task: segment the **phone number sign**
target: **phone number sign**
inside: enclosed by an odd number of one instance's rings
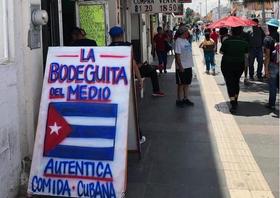
[[[132,4],[131,7],[132,13],[169,13],[180,12],[184,9],[183,8],[182,0],[132,0]]]

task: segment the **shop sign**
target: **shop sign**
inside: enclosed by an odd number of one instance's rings
[[[132,0],[131,9],[132,13],[174,13],[181,12],[182,6],[179,5],[182,3],[182,0]]]

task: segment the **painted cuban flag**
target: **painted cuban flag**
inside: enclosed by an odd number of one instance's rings
[[[44,146],[44,151],[43,155],[47,157],[67,158],[74,159],[101,160],[110,161],[114,161],[114,151],[116,130],[117,114],[117,104],[86,103],[76,102],[54,102],[49,104]]]

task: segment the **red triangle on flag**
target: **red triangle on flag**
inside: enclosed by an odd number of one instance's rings
[[[49,105],[48,114],[45,134],[44,149],[44,154],[46,154],[56,147],[56,145],[57,145],[63,141],[71,132],[72,130],[68,123],[67,122],[63,117],[55,108],[52,104]]]

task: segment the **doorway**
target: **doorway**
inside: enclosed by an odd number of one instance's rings
[[[41,8],[47,11],[47,12],[49,16],[49,21],[46,26],[42,26],[42,36],[43,60],[43,64],[45,68],[46,57],[47,58],[48,47],[51,46],[59,46],[60,44],[59,25],[59,15],[58,8],[59,4],[57,0],[42,0],[41,3]]]
[[[98,46],[105,46],[107,45],[109,41],[108,34],[109,23],[108,22],[109,17],[108,14],[108,6],[107,2],[103,1],[87,1],[85,2],[78,2],[76,6],[77,10],[77,14],[76,21],[79,27],[85,30],[88,39],[92,39],[96,41]]]
[[[44,68],[45,66],[48,49],[49,46],[70,46],[71,42],[71,32],[73,28],[77,26],[82,28],[86,31],[88,39],[93,39],[97,42],[98,46],[104,46],[109,43],[108,30],[109,26],[109,22],[108,4],[105,0],[95,1],[84,1],[80,2],[75,0],[41,0],[41,7],[48,12],[49,18],[48,24],[42,27],[43,59]]]

